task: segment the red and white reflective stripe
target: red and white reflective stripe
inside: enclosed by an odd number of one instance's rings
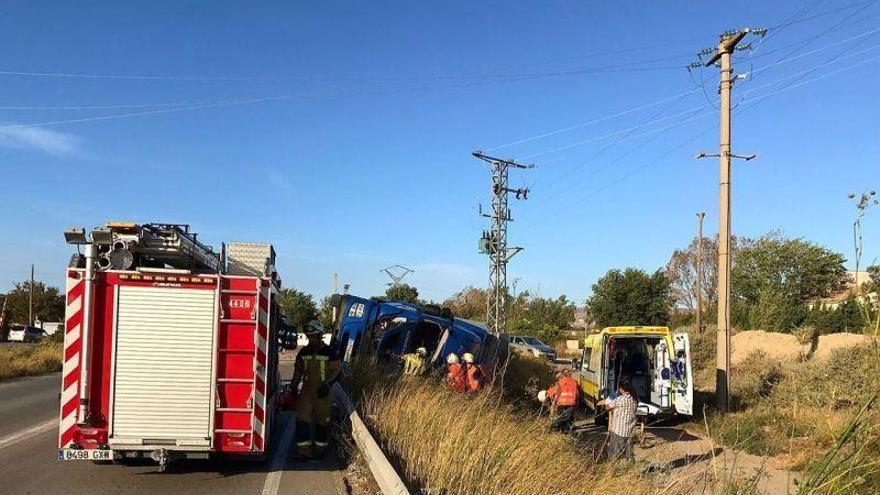
[[[258,301],[258,313],[257,330],[255,339],[256,357],[254,364],[255,381],[253,425],[253,445],[255,450],[264,450],[264,440],[266,433],[266,389],[267,369],[269,306],[269,288],[260,286]]]
[[[70,272],[67,281],[65,327],[62,379],[59,426],[59,447],[63,448],[69,446],[73,439],[79,405],[79,392],[81,361],[81,341],[83,325],[84,278],[80,272]],[[72,277],[74,273],[76,278]]]

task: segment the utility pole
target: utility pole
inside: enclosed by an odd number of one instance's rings
[[[702,280],[702,260],[703,238],[702,229],[705,212],[700,211],[696,214],[698,221],[697,250],[696,257],[696,319],[697,333],[702,334],[703,329],[702,322],[702,297],[703,293]]]
[[[737,44],[753,30],[746,28],[741,30],[723,33],[712,57],[704,65],[708,67],[714,65],[720,60],[720,143],[719,154],[715,155],[700,153],[697,158],[718,157],[720,162],[719,219],[718,260],[718,296],[716,374],[716,386],[717,406],[721,412],[727,412],[729,408],[730,360],[730,243],[731,231],[730,212],[731,158],[739,158],[749,161],[756,155],[740,156],[731,153],[731,91],[734,79],[731,60]],[[767,30],[755,30],[756,34],[763,35]]]
[[[491,189],[492,205],[491,213],[487,214],[480,209],[480,214],[490,220],[490,230],[484,231],[480,241],[480,251],[489,255],[489,293],[487,299],[487,323],[489,330],[498,335],[506,330],[507,274],[507,265],[511,258],[521,251],[523,247],[510,247],[507,242],[508,222],[513,221],[508,206],[508,194],[513,193],[517,199],[523,200],[528,199],[529,188],[512,189],[508,187],[508,173],[511,168],[518,169],[534,168],[534,165],[519,164],[513,160],[491,157],[479,151],[473,151],[473,156],[492,165],[492,185]]]
[[[391,278],[392,282],[385,284],[392,287],[401,285],[403,279],[409,274],[415,271],[405,266],[397,264],[399,265],[393,265],[385,268],[379,271],[385,273]]]
[[[28,326],[34,326],[33,311],[33,307],[34,285],[34,264],[32,264],[30,273],[29,294],[29,305]]]

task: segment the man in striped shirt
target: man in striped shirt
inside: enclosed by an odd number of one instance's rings
[[[607,456],[609,460],[616,460],[622,457],[628,462],[634,462],[632,438],[636,422],[636,411],[638,403],[636,396],[632,388],[631,380],[627,377],[621,377],[618,386],[618,397],[598,402],[606,408],[611,416],[609,427],[609,438],[607,450]]]

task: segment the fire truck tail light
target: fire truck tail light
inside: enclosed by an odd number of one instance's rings
[[[103,429],[93,428],[79,428],[75,433],[74,438],[74,442],[85,448],[93,448],[107,444],[107,431]]]

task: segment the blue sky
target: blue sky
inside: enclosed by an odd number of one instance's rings
[[[853,207],[846,194],[880,186],[880,86],[876,74],[880,27],[880,1],[805,2],[693,2],[259,2],[7,2],[0,17],[0,162],[3,214],[0,218],[0,291],[27,276],[30,263],[36,263],[38,277],[59,284],[70,251],[60,234],[67,225],[97,226],[111,219],[190,223],[209,242],[244,240],[274,242],[284,283],[323,297],[330,291],[333,272],[362,296],[380,294],[387,279],[379,269],[399,262],[416,270],[408,279],[428,298],[440,300],[467,285],[486,286],[486,258],[476,251],[483,225],[475,205],[488,202],[489,170],[469,153],[479,149],[537,164],[537,169],[512,174],[511,185],[532,187],[530,200],[512,204],[511,242],[527,247],[508,268],[520,289],[584,300],[592,283],[609,268],[634,266],[654,271],[695,234],[695,211],[706,210],[705,234],[716,233],[718,162],[692,159],[695,152],[717,148],[716,70],[685,71],[700,50],[716,45],[719,32],[744,26],[777,28],[737,56],[736,72],[753,74],[735,87],[734,150],[759,155],[758,160],[734,165],[733,229],[737,235],[756,236],[774,229],[813,240],[850,255]],[[880,209],[865,220],[866,259],[880,258]]]

